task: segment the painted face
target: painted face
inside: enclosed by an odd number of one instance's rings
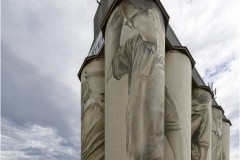
[[[132,29],[136,29],[142,36],[146,41],[153,42],[153,43],[156,42],[157,38],[156,33],[156,28],[153,26],[156,26],[155,21],[156,23],[155,17],[151,14],[147,13],[150,11],[146,10],[142,10],[133,15],[132,17],[128,18],[125,24],[126,25],[130,28]]]
[[[135,21],[135,18],[141,14],[142,12],[146,12],[146,10],[141,10],[143,11],[140,11],[134,14],[132,17],[126,19],[128,20],[125,22],[125,26],[126,24],[129,28],[133,29],[137,29],[136,28],[133,21]]]

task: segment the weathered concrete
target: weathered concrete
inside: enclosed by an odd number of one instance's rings
[[[106,99],[106,122],[105,126],[106,130],[106,160],[123,160],[121,159],[138,160],[163,159],[164,118],[164,107],[165,77],[164,59],[165,55],[165,27],[162,14],[158,6],[152,1],[143,0],[136,2],[123,0],[115,9],[112,13],[108,21],[105,32],[105,65],[106,79],[105,83]]]
[[[82,72],[81,77],[81,100],[82,104],[81,119],[81,147],[82,151],[81,158],[83,160],[104,160],[104,89],[105,91],[104,82],[104,58],[99,58],[93,60],[85,66]]]
[[[170,156],[171,157],[175,157],[174,160],[190,160],[191,158],[191,100],[191,96],[192,88],[191,90],[192,82],[192,65],[189,57],[179,51],[175,50],[171,50],[166,53],[166,86],[169,96],[173,100],[173,104],[170,110],[170,107],[165,108],[165,134],[166,138],[165,145],[166,146],[164,151],[165,155],[165,159],[171,160]],[[166,144],[167,141],[169,145]],[[174,154],[174,156],[170,155]]]

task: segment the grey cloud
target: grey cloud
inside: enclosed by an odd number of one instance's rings
[[[74,126],[69,126],[68,119],[72,116],[76,116],[73,118],[78,118],[80,115],[80,113],[76,113],[70,116],[71,110],[76,111],[80,110],[79,105],[79,95],[77,95],[73,92],[67,87],[54,80],[44,76],[39,73],[38,69],[34,65],[19,58],[17,58],[16,54],[10,49],[8,45],[3,42],[2,45],[2,115],[3,115],[11,119],[18,124],[22,125],[29,122],[43,125],[56,127],[61,135],[65,137],[71,137]]]
[[[19,127],[23,127],[17,131],[24,130],[23,126],[27,124],[32,125],[39,125],[45,127],[50,127],[55,130],[58,135],[65,139],[60,141],[59,145],[67,147],[74,147],[76,150],[80,150],[80,92],[79,88],[80,84],[77,77],[78,70],[84,58],[80,53],[85,53],[82,40],[86,44],[86,39],[82,38],[80,31],[85,27],[82,22],[89,21],[85,13],[84,17],[80,13],[82,9],[81,2],[79,1],[51,0],[32,1],[14,0],[2,1],[2,89],[2,116],[12,120]],[[9,153],[12,158],[15,154],[17,159],[25,159],[31,154],[39,154],[45,150],[41,148],[28,147],[25,154],[15,152],[5,151],[5,156]],[[55,150],[54,154],[48,155],[43,159],[51,159],[51,156],[56,159],[68,159],[64,153],[59,153]],[[89,26],[85,32],[90,32]],[[17,143],[24,144],[24,140]],[[45,141],[43,138],[38,141]]]
[[[7,119],[2,117],[2,145],[1,143],[2,151],[1,158],[5,160],[16,160],[14,159],[22,160],[20,159],[28,160],[33,159],[40,160],[44,159],[55,160],[80,160],[80,151],[72,146],[65,146],[61,144],[61,141],[65,141],[64,137],[59,136],[55,130],[49,127],[44,127],[36,125],[21,126],[21,127]]]
[[[46,153],[42,150],[38,148],[34,147],[28,147],[23,149],[20,151],[24,152],[25,155],[30,156],[40,156],[45,154]]]
[[[40,72],[45,74],[45,76],[51,76],[52,78],[65,83],[65,85],[69,86],[77,93],[79,93],[79,82],[76,76],[81,64],[88,52],[91,44],[93,24],[91,23],[95,12],[95,8],[89,8],[85,6],[91,6],[85,1],[77,1],[71,0],[67,1],[63,0],[36,0],[34,1],[12,0],[2,2],[2,38],[20,58],[32,63],[38,68]],[[87,11],[92,11],[90,14],[86,14]],[[97,4],[96,2],[92,2],[93,4]]]

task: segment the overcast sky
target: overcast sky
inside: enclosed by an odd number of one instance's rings
[[[93,18],[97,8],[96,0],[2,0],[1,9],[2,22],[1,29],[1,101],[1,134],[2,160],[40,159],[59,160],[75,160],[80,159],[80,83],[77,77],[78,72],[84,59],[88,55],[93,38]],[[214,86],[217,90],[217,102],[224,108],[226,116],[232,121],[231,132],[231,160],[239,160],[239,105],[240,96],[239,89],[240,75],[240,23],[239,19],[240,11],[240,0],[161,0],[170,16],[170,23],[182,44],[187,46],[197,63],[196,67],[206,83],[214,81]]]

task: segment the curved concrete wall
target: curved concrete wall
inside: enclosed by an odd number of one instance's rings
[[[165,81],[167,90],[169,96],[172,100],[175,106],[174,108],[169,109],[170,107],[165,103],[166,106],[165,111],[165,133],[166,139],[165,144],[165,159],[173,159],[178,160],[182,159],[189,160],[191,159],[191,104],[191,94],[192,88],[191,90],[192,82],[192,66],[189,57],[182,53],[176,50],[171,50],[166,53],[166,77]],[[171,127],[173,121],[174,121],[176,127],[177,123],[180,128]],[[174,158],[170,158],[172,154],[174,154]],[[170,148],[167,146],[171,146]],[[166,96],[167,99],[167,93]],[[175,118],[175,120],[172,119]]]
[[[81,115],[81,159],[84,160],[104,160],[104,88],[105,90],[104,83],[104,58],[98,58],[91,61],[83,68],[81,76],[81,99],[82,105],[81,110],[82,108]]]
[[[222,126],[222,135],[223,133],[222,138],[222,160],[230,160],[230,124],[227,122],[223,121]]]
[[[210,138],[211,130],[211,116],[212,96],[209,90],[204,89],[207,87],[201,87],[193,90],[192,103],[192,114],[191,118],[192,118],[191,124],[192,122],[191,131],[191,141],[192,145],[191,148],[191,159],[194,160],[206,160],[211,159],[211,136]]]
[[[222,110],[218,109],[214,107],[212,109],[212,131],[211,135],[212,155],[212,160],[222,160],[222,119],[223,117]]]
[[[114,10],[111,14],[106,26],[105,35],[105,89],[106,93],[105,102],[106,107],[105,110],[105,133],[106,137],[105,142],[106,155],[105,160],[121,160],[125,159],[138,160],[163,159],[164,116],[164,93],[165,71],[164,67],[165,47],[165,29],[163,17],[158,7],[154,2],[147,0],[140,0],[136,1],[128,0],[123,0]]]

